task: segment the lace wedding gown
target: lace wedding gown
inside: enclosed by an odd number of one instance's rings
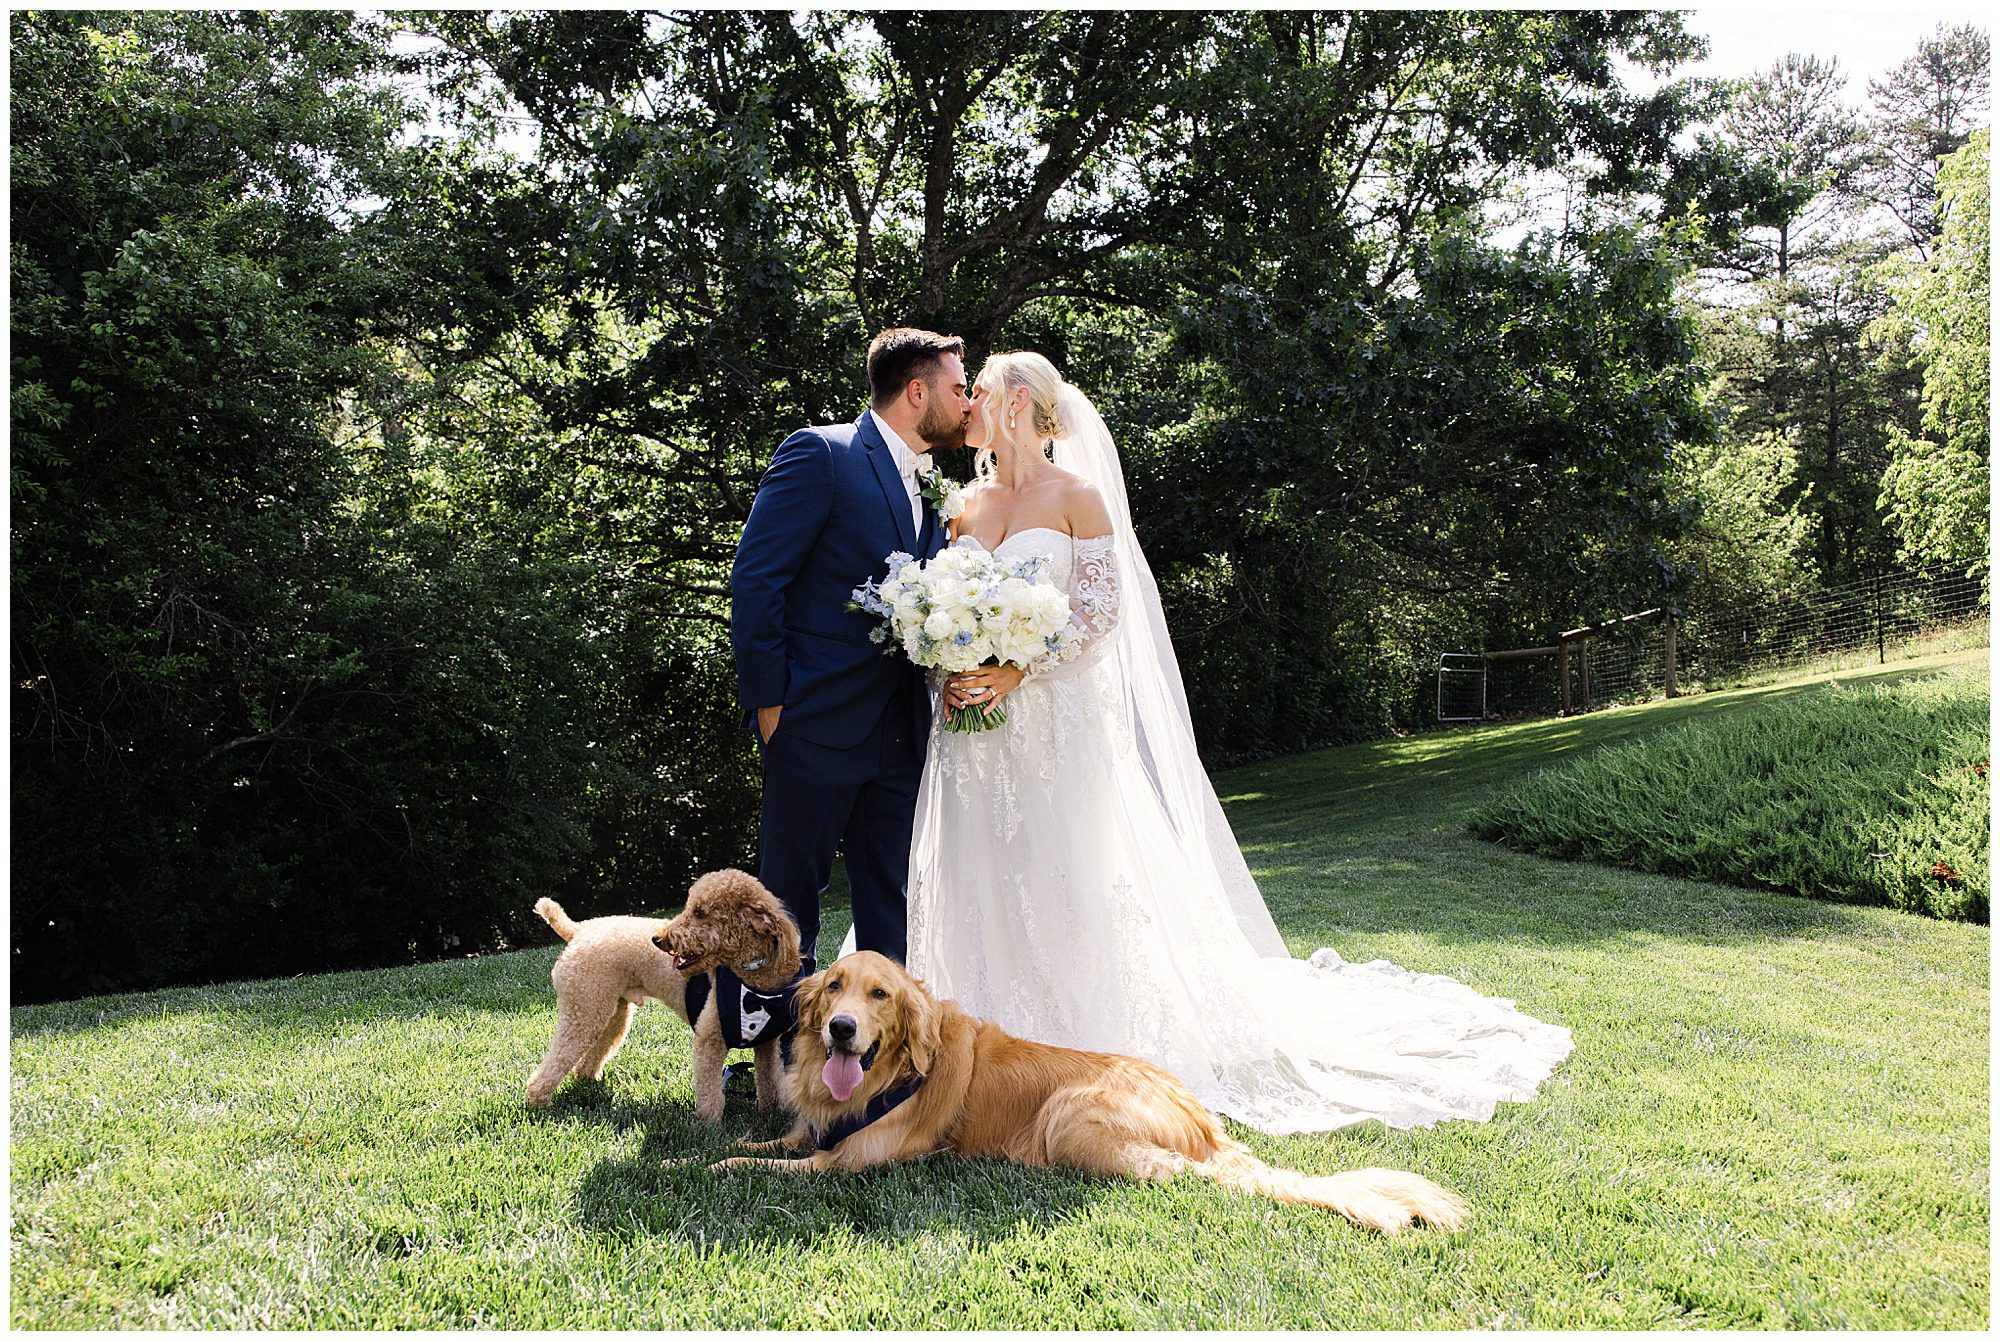
[[[1447,1118],[1489,1119],[1501,1100],[1525,1101],[1571,1049],[1570,1035],[1447,977],[1410,972],[1383,961],[1356,966],[1325,949],[1303,962],[1290,957],[1264,909],[1209,791],[1206,834],[1186,819],[1177,827],[1161,798],[1169,776],[1133,730],[1132,690],[1112,646],[1121,604],[1119,561],[1112,537],[1075,540],[1064,532],[1035,527],[1007,537],[998,550],[1008,558],[1046,555],[1049,575],[1071,596],[1073,641],[1034,670],[1004,701],[1006,724],[980,733],[949,733],[936,713],[919,794],[909,888],[909,967],[938,994],[1026,1039],[1142,1057],[1176,1074],[1211,1108],[1269,1133],[1327,1130],[1374,1118],[1396,1127],[1422,1127]],[[1232,905],[1229,874],[1214,852],[1225,851],[1250,894]]]

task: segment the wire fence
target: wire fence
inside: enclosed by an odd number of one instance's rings
[[[1686,612],[1670,631],[1661,621],[1632,626],[1629,631],[1574,640],[1568,659],[1571,707],[1577,711],[1656,698],[1666,689],[1668,639],[1673,639],[1674,677],[1679,692],[1728,688],[1789,674],[1841,670],[1990,645],[1990,598],[1983,575],[1942,564],[1888,574],[1838,587],[1798,591],[1751,609]],[[1562,658],[1548,656],[1488,663],[1484,687],[1486,716],[1556,713],[1562,709]]]

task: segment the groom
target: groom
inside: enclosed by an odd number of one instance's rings
[[[845,856],[858,947],[904,960],[906,886],[916,798],[930,722],[930,697],[920,670],[870,640],[876,617],[847,609],[852,589],[887,572],[886,556],[898,550],[926,560],[943,548],[944,527],[916,479],[933,448],[962,446],[971,415],[959,338],[901,327],[878,334],[866,354],[872,406],[854,423],[798,430],[780,444],[760,484],[731,570],[732,637],[740,699],[761,746],[763,790],[759,878],[794,914],[805,959],[801,975],[815,971],[821,899],[838,846]]]

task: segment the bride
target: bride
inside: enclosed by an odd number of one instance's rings
[[[1153,578],[1133,532],[1118,455],[1096,407],[1038,353],[994,354],[976,379],[968,443],[980,449],[978,472],[952,540],[1016,558],[1039,554],[1072,603],[1071,637],[1031,668],[985,667],[946,684],[948,703],[1004,703],[1005,725],[979,733],[948,733],[936,713],[917,804],[909,890],[909,968],[939,995],[1030,1040],[1143,1057],[1177,1074],[1209,1107],[1269,1133],[1327,1130],[1373,1118],[1403,1128],[1454,1118],[1489,1119],[1501,1100],[1525,1100],[1571,1049],[1570,1034],[1445,977],[1410,972],[1381,961],[1355,966],[1324,949],[1307,962],[1291,959],[1249,873],[1195,750],[1186,701]]]

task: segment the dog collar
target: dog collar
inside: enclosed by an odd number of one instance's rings
[[[766,968],[769,962],[768,958],[761,958],[754,961],[747,962],[736,966],[739,973],[744,972],[754,972]]]
[[[809,1123],[809,1131],[816,1147],[822,1151],[831,1150],[841,1142],[882,1118],[920,1091],[925,1078],[919,1074],[915,1079],[893,1089],[879,1094],[870,1100],[862,1113],[844,1115],[824,1130]]]

